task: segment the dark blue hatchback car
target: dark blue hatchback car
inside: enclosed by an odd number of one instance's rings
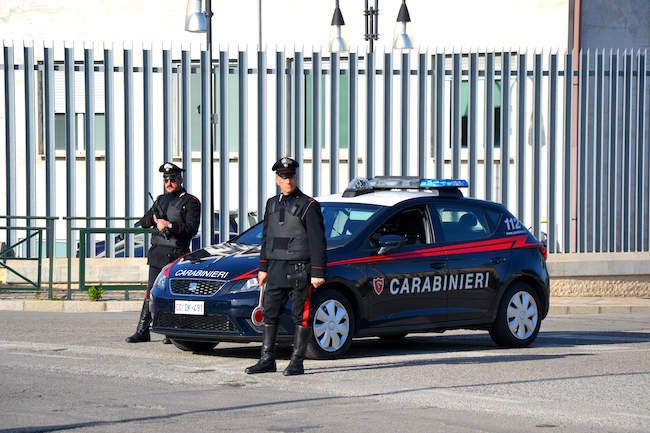
[[[463,180],[435,180],[410,177],[378,177],[373,179],[354,179],[345,193],[317,198],[322,207],[328,246],[328,266],[325,284],[315,291],[312,301],[313,335],[307,349],[307,357],[329,359],[344,356],[354,337],[401,338],[411,333],[465,329],[487,330],[496,344],[507,347],[524,347],[533,342],[549,309],[549,278],[546,266],[546,248],[503,205],[464,197],[459,189],[468,185]],[[253,313],[260,299],[260,288],[257,281],[262,225],[258,224],[230,241],[192,252],[167,266],[159,276],[152,291],[153,331],[168,336],[179,349],[193,351],[210,351],[219,341],[239,342],[262,341],[262,328]],[[294,327],[288,306],[281,323],[279,340],[291,341]]]

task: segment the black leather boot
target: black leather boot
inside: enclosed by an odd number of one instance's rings
[[[263,342],[261,352],[261,356],[258,362],[254,365],[245,369],[246,374],[251,374],[271,372],[277,372],[275,351],[278,328],[278,325],[269,325],[265,324],[263,330]]]
[[[125,341],[131,343],[144,342],[148,342],[151,340],[150,333],[150,327],[152,318],[151,313],[149,309],[149,299],[144,299],[143,306],[141,312],[140,318],[138,323],[137,328],[135,333],[129,337],[127,337]]]
[[[294,347],[290,362],[286,369],[282,372],[284,376],[300,375],[304,373],[303,361],[305,356],[306,348],[310,338],[312,329],[311,327],[305,327],[298,325],[294,337]]]

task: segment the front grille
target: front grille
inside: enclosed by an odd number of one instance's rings
[[[208,296],[213,295],[226,283],[222,281],[200,280],[171,279],[171,292],[175,294],[190,295],[201,295]]]
[[[161,328],[185,330],[209,331],[226,332],[237,332],[237,329],[228,316],[219,314],[215,315],[198,316],[188,315],[179,315],[168,312],[161,312],[156,315],[156,321],[155,326]]]

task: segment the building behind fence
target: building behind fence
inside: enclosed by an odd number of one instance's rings
[[[650,168],[649,161],[650,86],[647,50],[588,50],[578,53],[534,51],[468,52],[427,51],[335,54],[299,51],[259,51],[218,50],[211,63],[207,52],[177,47],[155,50],[31,47],[4,43],[1,65],[4,152],[0,158],[6,174],[4,208],[8,226],[17,225],[10,216],[91,217],[90,226],[105,216],[110,227],[116,218],[141,216],[150,205],[149,191],[155,196],[163,191],[157,170],[162,161],[172,160],[187,169],[186,188],[203,202],[201,238],[210,243],[212,208],[222,216],[236,211],[243,222],[252,211],[262,215],[266,198],[277,192],[270,167],[277,158],[289,154],[301,163],[299,186],[315,196],[341,192],[352,178],[391,175],[468,179],[470,186],[465,195],[504,203],[537,237],[547,236],[550,253],[649,251]],[[75,254],[76,242],[67,242],[66,222],[56,222],[56,255]],[[28,235],[15,230],[5,232],[8,245]],[[38,247],[30,242],[18,254],[33,255]],[[228,230],[228,220],[224,217],[214,230]],[[207,109],[213,94],[214,116]]]

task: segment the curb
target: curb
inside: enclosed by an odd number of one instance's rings
[[[593,314],[628,314],[632,313],[639,314],[650,314],[650,306],[643,306],[605,305],[601,306],[593,305],[551,305],[548,316],[557,315]]]
[[[86,301],[66,300],[62,301],[56,300],[17,300],[0,300],[0,311],[27,311],[50,312],[78,313],[81,312],[117,312],[134,311],[139,312],[142,308],[142,300],[126,301]]]

